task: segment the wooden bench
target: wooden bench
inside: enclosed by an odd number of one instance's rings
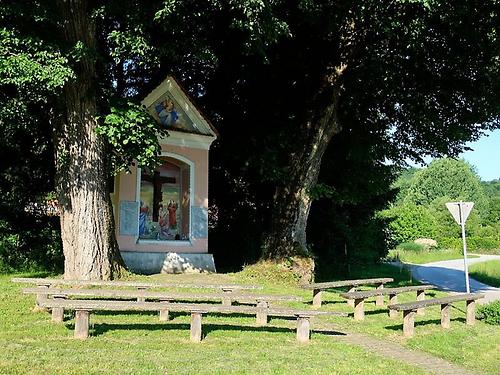
[[[425,290],[434,289],[435,287],[431,285],[421,285],[419,286],[410,286],[394,288],[385,288],[368,291],[363,291],[340,293],[341,296],[350,300],[354,300],[354,319],[359,321],[364,319],[364,302],[366,298],[382,296],[389,295],[389,302],[392,306],[397,303],[397,295],[403,293],[416,291],[416,297],[417,301],[425,300]],[[389,309],[389,316],[392,318],[397,317],[397,311]],[[416,314],[423,315],[423,309],[418,309]]]
[[[191,341],[198,342],[202,340],[202,315],[208,313],[214,313],[256,315],[263,308],[250,306],[230,306],[203,304],[193,304],[161,302],[114,301],[82,300],[67,300],[56,298],[50,299],[44,299],[40,300],[40,306],[44,308],[52,309],[53,311],[58,309],[75,311],[75,324],[74,337],[80,339],[86,339],[89,335],[89,322],[90,312],[95,311],[157,311],[166,310],[180,312],[189,312],[191,315],[190,335]],[[298,342],[308,342],[310,337],[310,318],[314,316],[325,315],[332,315],[345,316],[348,314],[336,312],[314,311],[307,311],[277,308],[266,308],[267,315],[285,317],[297,317],[296,335]],[[56,322],[62,322],[62,316]]]
[[[466,325],[475,325],[475,302],[477,299],[484,298],[484,294],[474,293],[466,293],[439,298],[391,305],[387,306],[392,310],[399,311],[403,311],[403,332],[404,336],[410,337],[414,335],[414,322],[416,313],[419,308],[423,308],[435,305],[441,305],[441,326],[444,328],[450,328],[450,309],[453,302],[466,301]]]
[[[94,298],[122,298],[135,299],[139,302],[144,302],[147,300],[158,300],[162,302],[184,301],[188,300],[203,301],[212,300],[219,301],[223,301],[228,298],[227,293],[184,293],[138,290],[102,289],[66,289],[37,287],[39,288],[27,288],[23,289],[23,293],[37,295],[37,301],[52,296],[58,299],[65,299],[71,296],[82,296]],[[267,316],[265,313],[265,308],[269,308],[270,302],[283,301],[301,301],[302,299],[295,296],[273,295],[241,294],[231,294],[230,298],[233,301],[244,303],[251,303],[262,308],[264,308],[261,313],[257,313],[257,322],[263,325],[267,323]],[[169,320],[169,311],[164,309],[160,311],[160,320]],[[62,316],[65,312],[60,308],[51,310],[57,316]],[[59,320],[56,316],[53,320]]]
[[[321,299],[323,290],[342,287],[350,287],[349,292],[354,292],[358,286],[365,285],[377,285],[377,289],[383,289],[385,283],[395,281],[391,278],[372,278],[370,279],[346,280],[340,281],[317,283],[305,284],[300,287],[304,289],[313,290],[313,307],[319,308],[322,302]],[[383,298],[376,298],[376,306],[383,306]],[[347,300],[349,306],[354,306],[354,300]]]
[[[262,289],[262,286],[250,285],[224,284],[203,284],[181,283],[167,283],[145,282],[121,281],[100,281],[78,280],[50,279],[40,278],[14,278],[10,280],[15,283],[28,283],[37,285],[39,287],[43,287],[48,288],[55,285],[64,285],[82,287],[87,286],[110,287],[133,287],[139,290],[145,290],[153,288],[182,288],[205,289],[218,289],[228,296],[222,300],[224,305],[232,305],[231,294],[238,290],[251,290]],[[43,295],[39,294],[39,298],[43,298]],[[36,307],[39,304],[37,299]]]

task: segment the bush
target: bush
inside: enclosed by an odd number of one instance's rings
[[[405,204],[400,206],[395,206],[388,210],[382,211],[382,216],[390,221],[388,225],[389,234],[392,245],[406,242],[410,242],[418,238],[434,238],[435,233],[436,221],[428,209],[422,206],[418,206],[413,204]]]
[[[33,217],[29,224],[23,227],[20,225],[14,228],[5,221],[0,220],[0,272],[27,271],[60,271],[63,267],[63,262],[62,245],[58,228],[58,218]]]
[[[467,243],[468,249],[473,250],[483,250],[481,249],[489,250],[497,248],[500,248],[500,241],[496,240],[495,238],[489,237],[478,237],[474,236],[466,239]]]
[[[453,250],[462,251],[463,245],[462,247],[462,242],[461,238],[456,238],[444,237],[438,239],[439,247],[443,249],[448,249]]]
[[[498,239],[491,237],[484,237],[472,236],[466,238],[467,246],[468,251],[478,251],[487,250],[500,249],[500,242]],[[456,238],[444,237],[438,239],[440,248],[453,250],[462,251],[463,246],[461,238]]]
[[[488,324],[495,325],[500,325],[500,300],[495,301],[479,307],[476,313],[476,317],[481,320]]]

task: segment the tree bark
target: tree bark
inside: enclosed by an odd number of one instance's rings
[[[113,214],[108,185],[108,159],[105,141],[95,133],[97,111],[96,98],[96,71],[95,66],[96,28],[87,1],[71,0],[60,0],[58,4],[63,24],[63,34],[70,47],[80,44],[81,53],[75,65],[76,78],[65,85],[61,101],[61,116],[54,130],[56,170],[56,186],[60,208],[61,233],[65,260],[64,279],[81,279],[85,280],[98,279],[106,280],[117,276],[123,268],[123,262],[118,247],[115,235]]]
[[[326,77],[325,87],[318,93],[318,97],[315,101],[316,105],[315,116],[303,126],[301,137],[303,141],[302,147],[292,154],[289,164],[289,178],[276,188],[274,196],[274,203],[271,220],[271,227],[264,240],[264,258],[278,260],[294,256],[311,256],[307,246],[306,232],[307,222],[312,201],[310,194],[311,190],[317,183],[321,164],[321,160],[332,137],[341,131],[337,114],[339,97],[342,89],[340,79],[344,68],[337,68],[334,76]]]

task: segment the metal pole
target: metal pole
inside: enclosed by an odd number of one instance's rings
[[[461,200],[459,203],[459,209],[460,219],[462,234],[463,247],[464,263],[464,269],[466,289],[467,293],[470,293],[469,277],[468,272],[467,251],[466,240],[465,229],[465,225],[463,215],[463,203]]]

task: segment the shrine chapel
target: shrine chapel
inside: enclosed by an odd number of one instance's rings
[[[215,271],[213,256],[208,253],[208,174],[209,150],[212,143],[217,137],[217,131],[195,106],[181,86],[173,77],[169,76],[141,102],[158,124],[168,130],[169,136],[160,138],[162,164],[154,171],[132,166],[130,172],[122,172],[115,178],[114,191],[112,195],[118,243],[123,258],[130,271],[147,274]]]

